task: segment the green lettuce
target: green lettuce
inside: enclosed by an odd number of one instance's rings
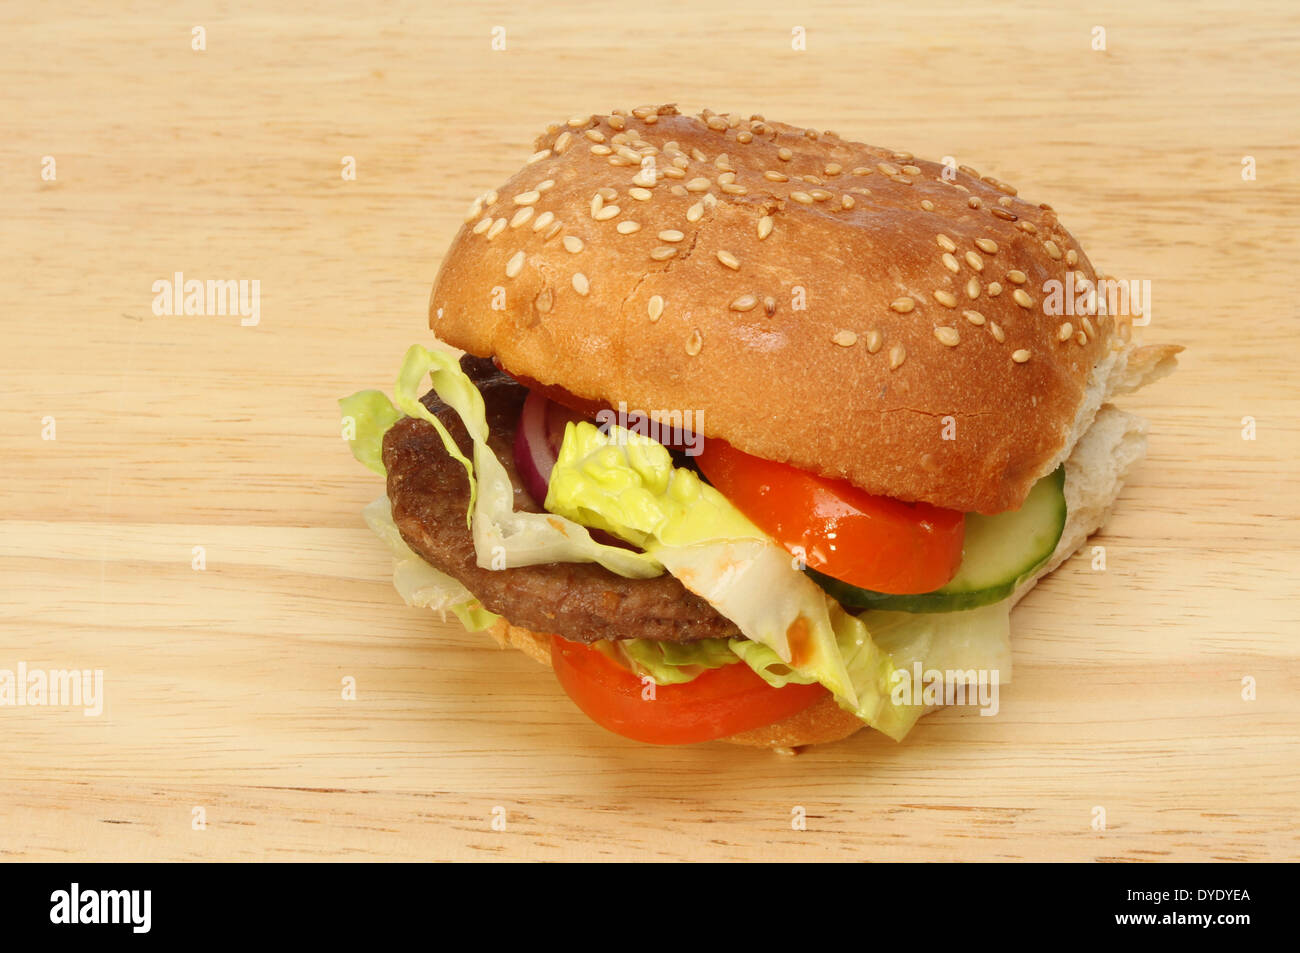
[[[402,415],[385,394],[377,390],[364,390],[340,400],[339,405],[345,422],[350,420],[352,435],[348,440],[351,451],[356,459],[368,468],[382,476],[386,476],[386,469],[382,460],[382,440],[384,435]]]
[[[462,583],[428,564],[405,543],[391,516],[390,502],[386,496],[381,496],[363,509],[363,517],[368,526],[389,548],[393,556],[393,585],[408,605],[428,608],[441,614],[451,611],[468,631],[478,631],[490,627],[499,617],[485,609]]]
[[[465,467],[470,486],[470,503],[465,516],[473,534],[478,565],[489,570],[558,562],[595,562],[622,576],[641,579],[661,574],[665,568],[650,555],[594,541],[586,528],[559,515],[514,511],[514,491],[505,467],[487,444],[488,428],[482,395],[450,354],[414,345],[407,351],[393,392],[396,409],[384,410],[378,391],[361,392],[339,402],[345,414],[356,420],[356,434],[351,443],[357,459],[376,469],[383,435],[397,418],[396,410],[428,422],[437,431],[447,452]],[[420,392],[426,374],[437,396],[459,416],[471,439],[473,460],[466,458],[442,422],[419,401]]]
[[[656,441],[613,425],[606,434],[588,422],[568,423],[546,501],[546,508],[585,525],[600,528],[645,549],[683,583],[734,623],[748,639],[771,648],[780,661],[827,686],[842,702],[875,722],[882,699],[888,703],[884,682],[868,680],[858,687],[850,678],[837,642],[837,631],[859,628],[851,637],[870,643],[870,635],[795,566],[789,554],[761,531],[717,491],[688,469],[674,467],[668,450]]]

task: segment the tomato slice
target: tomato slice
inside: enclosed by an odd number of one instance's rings
[[[705,441],[697,463],[710,482],[754,523],[815,570],[861,588],[897,595],[930,592],[949,582],[961,563],[965,524],[965,514],[924,503],[908,503],[868,493],[843,480],[826,479],[791,466],[748,455],[713,437]]]
[[[706,671],[690,682],[670,685],[651,685],[597,649],[552,635],[552,665],[563,689],[582,711],[607,730],[638,741],[655,744],[687,744],[713,740],[780,721],[812,705],[827,693],[819,684],[771,687],[742,662]]]

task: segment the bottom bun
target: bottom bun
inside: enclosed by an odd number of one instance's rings
[[[1102,406],[1066,461],[1065,493],[1067,504],[1067,522],[1056,550],[1046,564],[1011,595],[1015,605],[1041,577],[1070,557],[1104,523],[1128,475],[1144,454],[1146,425],[1142,419],[1107,404]],[[798,747],[842,740],[866,726],[857,718],[839,707],[829,695],[825,699],[781,721],[719,740],[791,753]],[[540,663],[550,666],[550,637],[498,620],[488,631],[501,647],[515,647]]]

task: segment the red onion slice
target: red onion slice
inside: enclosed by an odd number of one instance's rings
[[[517,429],[514,447],[514,458],[517,470],[525,488],[539,505],[543,504],[547,494],[550,476],[558,456],[558,443],[553,450],[548,429],[548,409],[553,403],[536,391],[529,391],[524,403]]]

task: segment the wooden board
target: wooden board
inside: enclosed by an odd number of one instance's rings
[[[68,708],[0,707],[0,857],[28,859],[540,858],[697,859],[1295,859],[1300,663],[1297,642],[1297,240],[1299,11],[1280,0],[1232,13],[1175,3],[1127,2],[1073,8],[919,3],[900,11],[862,3],[646,4],[411,4],[394,11],[337,3],[163,6],[120,13],[8,5],[0,13],[0,277],[6,294],[0,387],[0,453],[4,457],[0,667],[102,669],[106,702],[99,718]],[[928,156],[954,155],[1054,205],[1103,270],[1153,281],[1152,341],[1187,345],[1179,374],[1126,403],[1152,420],[1151,449],[1105,533],[1106,572],[1078,556],[1039,586],[1015,613],[1015,678],[995,719],[965,708],[931,716],[903,746],[866,734],[792,758],[718,745],[669,750],[626,743],[588,723],[535,663],[402,604],[387,581],[388,558],[358,517],[380,488],[341,443],[335,398],[362,387],[389,385],[406,345],[424,342],[427,290],[469,199],[509,176],[549,120],[664,100],[786,119]],[[260,280],[260,318],[155,316],[152,283],[179,271],[196,278]],[[490,50],[493,27],[505,26],[507,50]],[[807,50],[791,50],[793,27],[806,27]],[[206,28],[206,50],[191,49],[192,27]],[[343,156],[356,158],[356,181],[341,178]],[[1257,180],[1242,180],[1243,156],[1255,157]],[[1094,26],[1106,28],[1107,50],[1092,50]],[[356,679],[356,701],[341,699],[343,678]]]

